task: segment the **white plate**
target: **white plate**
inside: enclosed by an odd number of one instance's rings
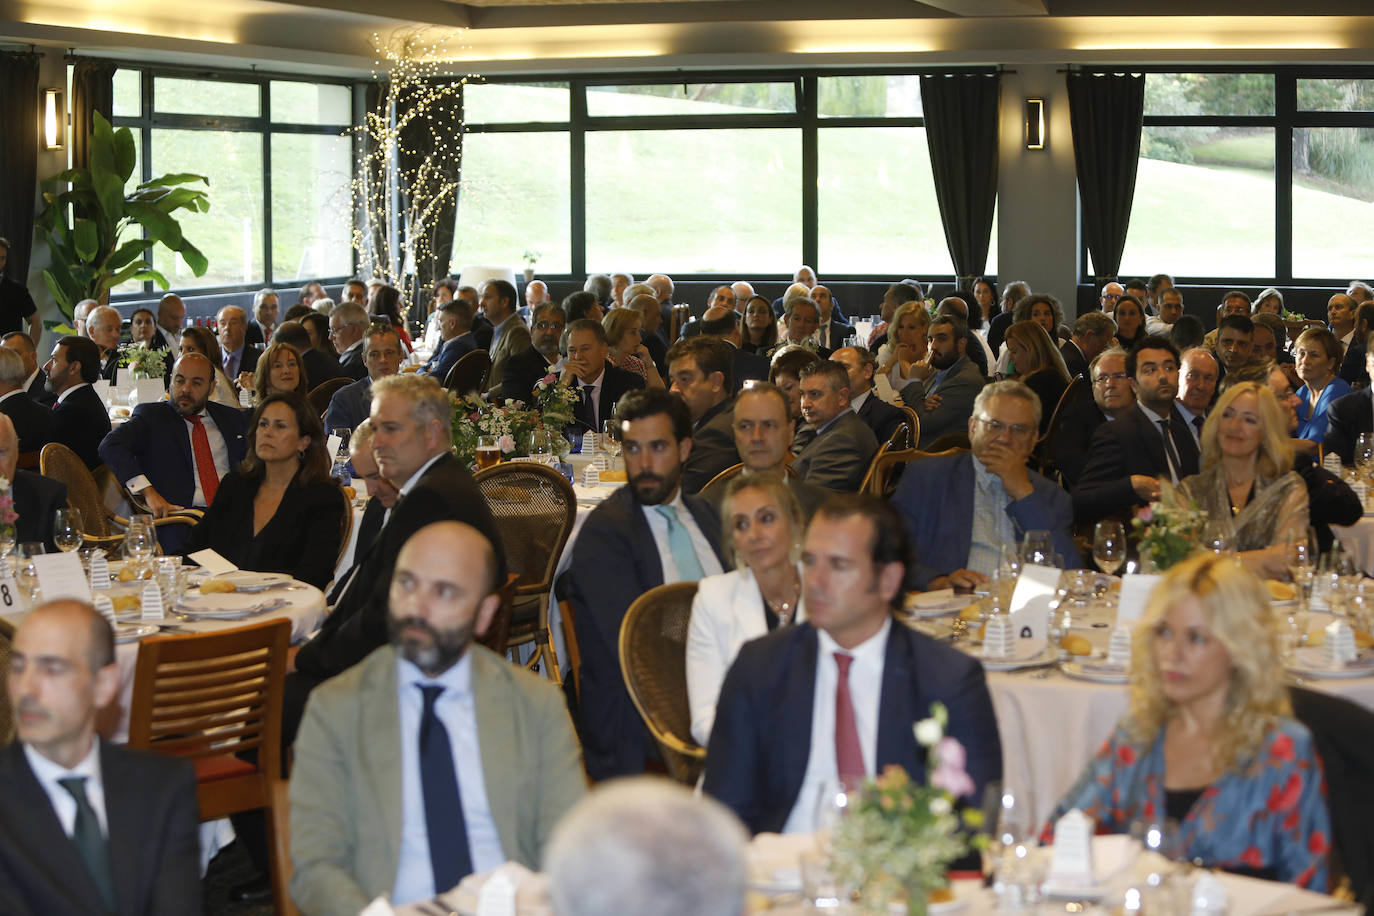
[[[1326,663],[1325,648],[1298,648],[1295,654],[1294,662],[1286,667],[1291,672],[1316,679],[1350,679],[1374,676],[1374,655],[1367,650],[1360,652],[1355,662],[1336,668],[1331,667]]]
[[[920,619],[944,616],[961,610],[976,600],[976,596],[969,594],[957,594],[951,589],[943,589],[932,592],[908,595],[904,601],[904,609],[909,616]]]
[[[1018,646],[1018,653],[1011,658],[999,659],[984,658],[977,649],[970,651],[982,664],[986,671],[1001,672],[1006,672],[1052,664],[1058,659],[1059,655],[1058,649],[1046,645],[1041,647],[1036,651],[1021,651]]]
[[[1085,669],[1080,661],[1066,661],[1060,665],[1062,671],[1068,676],[1073,678],[1097,683],[1112,684],[1125,684],[1129,682],[1129,673],[1123,670],[1119,671],[1101,670],[1098,666],[1102,663],[1094,663],[1093,669]]]
[[[218,581],[231,583],[235,586],[238,592],[255,592],[290,585],[294,578],[289,574],[268,572],[257,572],[240,570],[211,577],[208,581]]]
[[[156,625],[128,622],[126,623],[115,623],[115,643],[126,643],[136,641],[146,636],[158,633],[159,629]]]
[[[253,594],[227,593],[218,593],[209,595],[186,597],[174,609],[185,617],[211,619],[242,619],[285,607],[289,603],[283,599],[264,598]]]

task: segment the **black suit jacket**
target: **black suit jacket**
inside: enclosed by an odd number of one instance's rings
[[[490,351],[494,328],[489,319],[482,312],[477,312],[474,316],[471,331],[476,339],[479,348]]]
[[[351,511],[339,486],[332,480],[302,486],[295,480],[285,491],[275,513],[261,531],[254,535],[254,501],[261,482],[249,479],[234,469],[225,476],[203,518],[192,530],[187,553],[210,547],[243,570],[288,573],[321,589],[325,588],[333,576],[341,545],[344,511]]]
[[[27,392],[34,401],[41,406],[51,408],[56,401],[56,396],[46,388],[47,376],[43,369],[39,368],[36,372],[34,379],[27,388]]]
[[[1089,523],[1143,504],[1131,484],[1131,475],[1148,475],[1164,480],[1169,480],[1169,469],[1160,429],[1149,420],[1138,406],[1112,423],[1104,423],[1094,435],[1090,448],[1091,454],[1076,489],[1072,492],[1075,522]],[[1170,422],[1173,440],[1182,466],[1178,470],[1179,480],[1199,472],[1199,458],[1196,443],[1177,406],[1172,406]]]
[[[1081,373],[1086,377],[1088,372],[1088,362],[1081,350],[1071,339],[1063,343],[1059,348],[1067,367],[1070,378]]]
[[[112,382],[115,380],[116,371],[119,367],[119,353],[117,349],[104,358],[101,368],[100,374],[100,378]]]
[[[331,379],[349,377],[340,365],[339,361],[314,348],[309,348],[302,353],[302,360],[306,378],[307,387],[312,389],[322,383]]]
[[[1330,529],[1330,525],[1352,526],[1363,517],[1363,507],[1357,495],[1347,483],[1315,463],[1310,456],[1303,455],[1295,457],[1294,470],[1302,479],[1307,489],[1309,508],[1309,520],[1315,532],[1320,552],[1327,552],[1333,546],[1334,536]]]
[[[1358,333],[1345,353],[1338,373],[1339,377],[1343,379],[1352,385],[1367,385],[1371,382],[1366,370],[1366,344],[1358,340]]]
[[[498,582],[505,582],[505,561],[500,536],[490,510],[468,471],[457,458],[447,452],[437,459],[393,509],[390,518],[369,547],[359,555],[343,586],[335,590],[334,607],[318,633],[300,648],[296,663],[297,671],[320,680],[342,672],[388,641],[387,626],[388,593],[396,558],[402,546],[413,534],[432,522],[451,520],[465,522],[484,534],[495,547],[498,559]]]
[[[366,346],[366,339],[364,338],[363,345],[341,354],[338,361],[342,374],[355,380],[359,380],[368,374],[363,357],[363,352]]]
[[[354,553],[355,557],[359,557],[366,553],[374,542],[382,527],[386,509],[384,505],[377,498],[370,498],[365,507],[362,519],[358,523],[358,535]]]
[[[880,446],[891,438],[898,425],[907,421],[908,417],[904,411],[887,403],[877,396],[871,388],[868,396],[856,413],[872,430]]]
[[[616,490],[589,514],[573,545],[572,565],[565,576],[575,613],[575,626],[582,658],[579,703],[580,729],[587,772],[595,780],[643,772],[648,734],[626,690],[619,662],[619,636],[621,623],[630,604],[643,593],[664,583],[663,569],[652,531],[628,484]],[[713,506],[699,497],[683,496],[683,502],[719,556],[720,520]]]
[[[1071,489],[1076,486],[1090,455],[1092,439],[1098,428],[1109,421],[1093,399],[1067,404],[1059,427],[1052,431],[1049,443],[1049,459],[1052,466],[1059,471],[1065,486]]]
[[[599,433],[604,422],[612,417],[616,403],[627,392],[644,388],[646,384],[644,378],[633,372],[617,368],[607,360],[597,402],[596,426],[593,431]],[[575,407],[575,420],[579,428],[592,429],[591,418],[587,417],[580,401]],[[574,388],[580,391],[581,382],[574,378]]]
[[[833,742],[833,736],[812,736],[812,722],[819,635],[805,622],[746,643],[727,672],[718,703],[708,749],[704,790],[730,807],[753,833],[781,831],[801,792],[813,739]],[[979,805],[985,785],[1002,778],[1001,749],[994,711],[980,661],[920,634],[893,619],[887,641],[879,700],[875,775],[890,763],[902,766],[915,782],[924,782],[926,752],[915,740],[912,724],[929,716],[932,703],[942,702],[949,711],[948,734],[962,742],[967,754],[967,772],[977,786],[971,802]]]
[[[738,393],[746,380],[768,380],[770,363],[767,357],[756,353],[748,352],[732,344],[733,355],[732,374],[732,393]]]
[[[109,850],[118,916],[195,916],[203,912],[199,868],[199,816],[194,772],[189,762],[169,756],[135,751],[101,742],[99,754],[109,832]],[[17,740],[0,750],[0,911],[9,916],[40,916],[107,912],[72,839],[66,835],[48,797],[30,767],[21,744]]]
[[[1014,322],[1014,312],[1002,312],[992,317],[988,325],[988,331],[986,339],[989,345],[993,349],[994,353],[998,352],[1004,341],[1006,329]]]
[[[662,377],[667,377],[667,367],[666,358],[667,346],[659,335],[640,330],[641,338],[653,361],[657,370]]]
[[[271,341],[271,335],[267,333],[265,328],[254,319],[250,319],[246,324],[245,333],[245,343],[247,348],[257,347],[264,348]]]
[[[537,381],[550,373],[550,365],[542,354],[531,345],[523,351],[511,356],[506,363],[502,381],[501,398],[518,400],[528,404],[533,402],[533,388]]]
[[[1339,454],[1343,463],[1348,465],[1354,463],[1354,449],[1361,433],[1374,432],[1374,389],[1369,387],[1344,395],[1332,402],[1328,410],[1329,426],[1323,445],[1325,451]]]
[[[17,469],[12,491],[15,504],[14,509],[18,516],[16,524],[16,539],[18,543],[37,541],[44,543],[48,552],[56,552],[57,548],[53,539],[55,527],[55,511],[68,505],[66,484],[27,470]]]
[[[11,395],[0,400],[0,411],[9,416],[15,428],[18,438],[18,449],[21,453],[37,451],[53,439],[55,426],[54,413],[51,408],[39,405],[24,390],[18,390]]]
[[[108,413],[104,403],[91,386],[85,385],[73,391],[54,407],[54,426],[53,439],[65,445],[78,455],[88,468],[93,469],[100,464],[99,446],[111,429]]]
[[[735,399],[730,397],[711,408],[694,424],[691,451],[687,460],[683,465],[681,483],[684,492],[696,494],[715,476],[726,469],[740,463],[733,432],[733,413]]]

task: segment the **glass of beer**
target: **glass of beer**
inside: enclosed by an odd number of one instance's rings
[[[479,436],[475,452],[476,462],[479,470],[491,467],[499,462],[501,453],[495,436]]]

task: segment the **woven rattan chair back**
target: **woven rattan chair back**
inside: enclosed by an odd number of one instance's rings
[[[459,395],[474,395],[485,390],[485,382],[491,367],[491,360],[487,350],[473,350],[460,357],[450,369],[444,381],[445,388]]]
[[[85,533],[103,537],[111,534],[109,514],[94,477],[81,459],[68,446],[53,442],[43,447],[40,454],[40,473],[66,484],[68,504],[80,511]]]
[[[669,776],[687,785],[694,785],[705,762],[705,750],[692,740],[690,730],[690,710],[686,680],[686,645],[691,606],[697,590],[697,582],[680,582],[656,587],[643,594],[631,604],[622,623],[619,642],[620,664],[630,696],[661,749]]]

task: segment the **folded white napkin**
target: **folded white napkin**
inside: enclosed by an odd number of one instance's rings
[[[372,901],[360,912],[359,916],[394,916],[395,912],[385,895],[381,895]]]

